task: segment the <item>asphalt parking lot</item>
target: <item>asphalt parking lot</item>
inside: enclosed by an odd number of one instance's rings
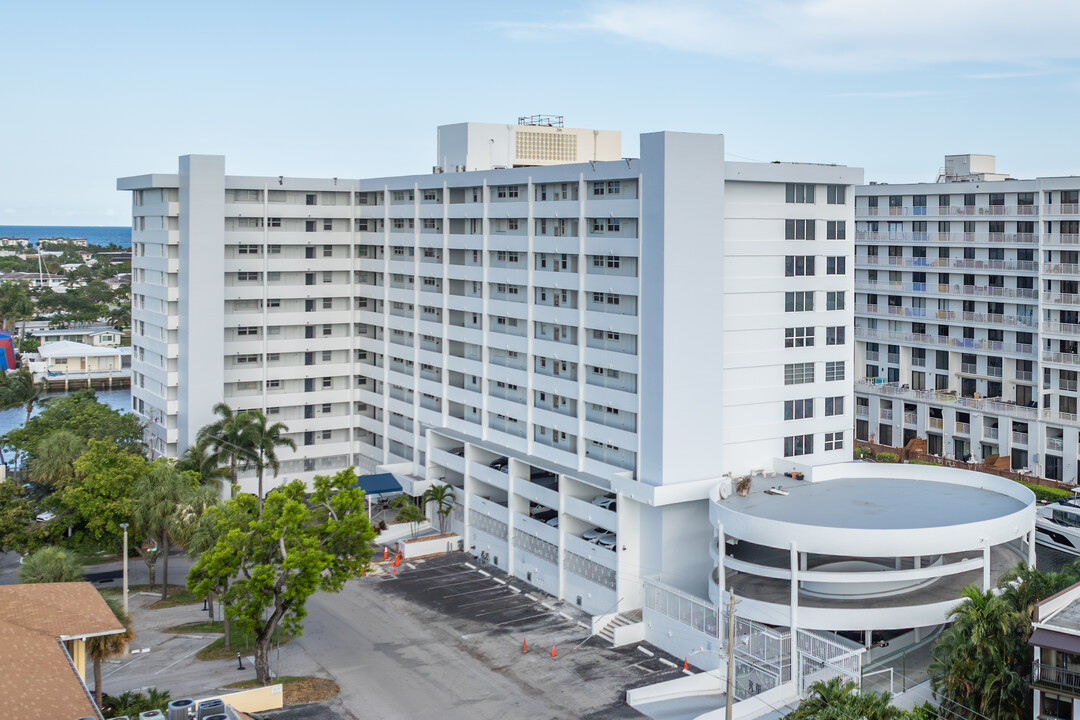
[[[428,627],[442,625],[453,628],[457,646],[492,672],[511,682],[548,709],[537,717],[603,719],[644,717],[624,704],[626,689],[682,676],[682,662],[645,643],[613,648],[603,639],[589,636],[588,615],[488,566],[481,566],[470,557],[459,553],[402,564],[396,573],[370,578],[363,584],[422,617]]]

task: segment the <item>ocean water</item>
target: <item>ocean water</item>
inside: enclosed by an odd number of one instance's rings
[[[126,226],[13,226],[0,225],[0,237],[27,237],[34,245],[39,237],[71,237],[86,238],[89,244],[106,245],[113,243],[122,247],[131,247],[131,228]]]

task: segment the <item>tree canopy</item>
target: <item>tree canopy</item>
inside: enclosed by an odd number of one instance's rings
[[[66,430],[85,440],[112,440],[120,450],[142,454],[144,450],[143,440],[144,430],[142,424],[134,415],[115,410],[97,400],[94,390],[81,390],[68,395],[45,399],[41,413],[28,420],[24,426],[10,431],[2,438],[4,443],[33,456],[38,444],[46,437],[59,430]]]
[[[24,559],[19,571],[19,583],[48,583],[71,582],[83,580],[83,567],[74,554],[58,546],[52,546],[39,549]]]
[[[121,536],[120,522],[130,522],[133,505],[133,491],[138,481],[147,473],[148,465],[143,455],[122,449],[111,440],[90,440],[88,450],[75,461],[75,478],[59,493],[59,513],[66,524],[81,529],[98,541]]]
[[[365,569],[371,554],[371,543],[375,535],[366,512],[363,491],[355,487],[356,475],[351,467],[331,477],[315,476],[310,496],[303,481],[295,480],[271,490],[266,496],[261,514],[257,497],[244,493],[209,511],[217,531],[217,541],[204,552],[188,574],[187,587],[201,596],[224,586],[233,579],[221,596],[227,615],[240,627],[255,633],[255,663],[258,682],[265,685],[270,681],[268,655],[274,631],[279,627],[289,634],[300,634],[309,596],[318,591],[336,592]]]

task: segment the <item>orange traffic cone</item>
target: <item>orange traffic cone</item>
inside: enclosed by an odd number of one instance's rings
[[[396,575],[397,566],[396,565],[392,565],[392,574],[394,574]]]
[[[527,653],[528,652],[527,647],[527,643],[526,639],[523,639],[523,654]]]
[[[684,670],[688,670],[688,658],[685,658],[684,656]]]
[[[556,649],[555,645],[552,646],[551,657],[555,658],[557,656],[556,653]]]
[[[384,546],[384,553],[383,558],[386,559],[388,558],[388,547]]]

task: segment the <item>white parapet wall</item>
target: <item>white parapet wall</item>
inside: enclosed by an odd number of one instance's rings
[[[403,559],[407,559],[437,554],[449,553],[459,550],[460,536],[454,533],[444,535],[418,538],[414,540],[406,539],[397,541],[397,547]]]

